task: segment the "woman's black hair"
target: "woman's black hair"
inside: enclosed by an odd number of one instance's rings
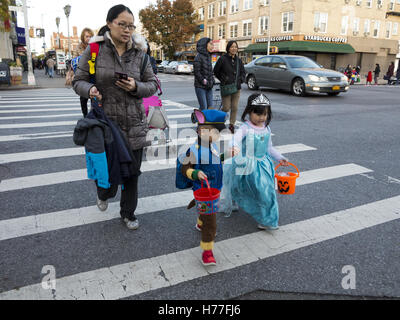
[[[111,22],[115,20],[120,14],[126,11],[133,16],[133,15],[132,11],[126,6],[121,4],[119,5],[113,6],[113,7],[109,9],[106,20],[106,22]],[[110,30],[107,25],[105,25],[99,30],[98,34],[99,36],[103,36],[107,31],[111,31]]]
[[[229,53],[229,51],[232,45],[234,44],[238,45],[236,46],[239,47],[237,42],[234,40],[230,40],[227,44],[226,48],[226,52]]]
[[[272,113],[271,106],[270,104],[266,105],[252,105],[253,100],[254,100],[262,94],[253,94],[248,97],[248,101],[245,109],[241,118],[244,123],[246,120],[247,115],[249,115],[254,112],[255,113],[259,115],[267,114],[266,126],[268,126],[270,123],[272,119]]]

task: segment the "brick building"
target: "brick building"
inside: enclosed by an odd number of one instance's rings
[[[199,17],[198,24],[202,32],[196,36],[196,40],[204,36],[214,39],[216,47],[223,47],[223,43],[232,39],[237,41],[239,45],[239,55],[246,61],[250,61],[254,55],[261,55],[267,53],[268,34],[271,33],[271,45],[279,48],[279,53],[304,55],[311,58],[327,68],[338,69],[349,65],[360,65],[363,72],[373,69],[376,63],[380,64],[382,70],[386,70],[390,62],[399,58],[400,32],[399,28],[400,20],[400,0],[223,0],[191,0]]]

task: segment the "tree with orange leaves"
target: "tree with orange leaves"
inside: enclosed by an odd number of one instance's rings
[[[186,42],[190,40],[195,32],[197,32],[198,28],[196,22],[197,16],[190,0],[177,0],[172,3],[167,0],[157,0],[157,4],[152,4],[143,9],[139,13],[140,20],[147,33],[147,38],[149,42],[152,42],[162,47],[166,55],[172,60],[176,51]]]

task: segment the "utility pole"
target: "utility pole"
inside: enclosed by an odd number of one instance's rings
[[[268,48],[267,55],[270,55],[271,39],[271,29],[272,23],[271,19],[272,15],[271,12],[272,12],[271,8],[272,4],[272,0],[269,0],[269,10],[268,27]]]
[[[22,0],[25,28],[25,35],[27,51],[28,73],[28,85],[31,86],[35,86],[36,84],[35,77],[33,72],[32,57],[30,44],[29,29],[28,18],[27,5],[26,0]]]

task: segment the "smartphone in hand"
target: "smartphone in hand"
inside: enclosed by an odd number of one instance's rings
[[[128,80],[128,75],[125,73],[115,72],[115,75],[118,80]]]

